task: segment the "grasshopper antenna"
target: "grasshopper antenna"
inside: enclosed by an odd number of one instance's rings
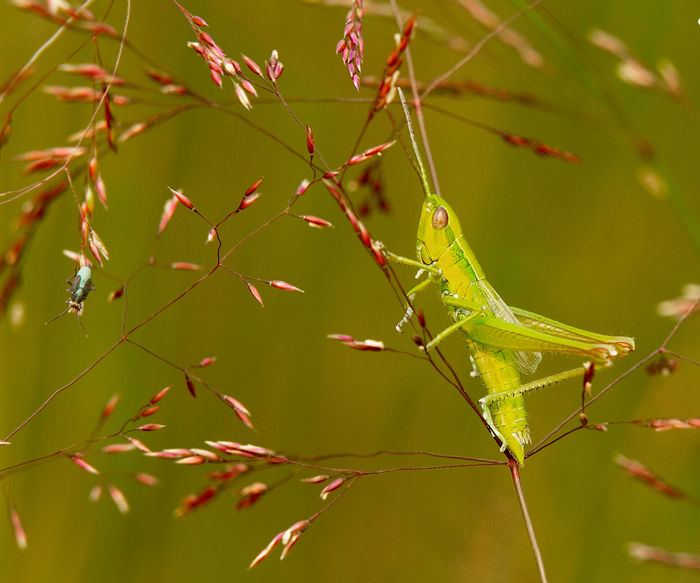
[[[423,189],[426,196],[430,196],[431,192],[429,181],[420,155],[411,120],[410,114],[406,100],[402,90],[399,87],[398,90],[403,108],[412,144],[419,168],[419,173]]]

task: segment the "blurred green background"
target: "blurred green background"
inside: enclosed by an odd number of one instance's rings
[[[699,93],[700,13],[696,2],[568,3],[555,0],[543,3],[579,50],[574,62],[526,17],[514,25],[545,58],[541,71],[525,66],[513,50],[494,40],[455,77],[533,95],[553,105],[550,111],[474,96],[429,98],[429,103],[485,124],[577,154],[584,163],[576,166],[505,144],[498,136],[426,109],[426,124],[442,192],[459,214],[466,236],[490,281],[508,303],[596,332],[635,336],[638,351],[596,380],[595,391],[659,346],[674,323],[655,314],[658,302],[679,296],[682,285],[698,281],[698,251],[670,203],[648,195],[635,179],[642,162],[620,117],[581,80],[581,65],[651,145],[697,214],[698,122],[694,101]],[[89,436],[107,399],[118,393],[122,399],[104,431],[112,432],[165,385],[174,386],[152,421],[168,426],[159,432],[138,435],[150,448],[204,447],[204,440],[231,440],[299,454],[419,450],[500,459],[493,441],[457,393],[423,362],[398,354],[356,352],[325,338],[331,332],[381,340],[393,348],[416,352],[409,334],[395,334],[402,306],[325,189],[316,184],[294,209],[332,221],[335,229],[315,230],[287,216],[240,246],[225,264],[244,275],[287,281],[305,290],[304,295],[258,286],[266,306],[261,309],[239,279],[221,270],[132,336],[132,340],[183,368],[215,355],[217,363],[195,374],[251,409],[256,434],[202,386],[193,401],[179,371],[125,343],[49,405],[0,451],[3,468],[55,452]],[[99,479],[61,457],[8,474],[3,484],[26,528],[29,548],[18,551],[8,519],[0,530],[1,581],[326,581],[536,581],[537,573],[508,471],[503,467],[397,473],[361,480],[307,531],[282,564],[277,550],[249,574],[244,569],[277,533],[321,509],[320,486],[299,483],[299,474],[248,510],[236,512],[232,492],[181,520],[172,515],[183,496],[203,489],[210,466],[188,467],[131,453],[87,458],[128,498],[132,511],[122,516],[106,495],[95,505],[87,497]],[[148,260],[169,186],[180,189],[214,222],[235,208],[247,186],[263,175],[262,199],[220,229],[226,250],[284,208],[302,179],[312,177],[308,164],[232,115],[205,107],[175,117],[100,159],[111,207],[97,207],[93,224],[109,249],[111,260],[92,276],[97,289],[85,304],[86,339],[71,314],[44,327],[65,305],[65,280],[74,270],[62,249],[79,250],[80,240],[75,202],[65,194],[51,207],[24,258],[22,282],[0,327],[0,439],[23,421],[53,392],[79,375],[120,338],[124,301],[106,302],[111,291]],[[528,460],[521,476],[550,581],[692,580],[688,573],[628,559],[626,543],[638,541],[675,551],[700,552],[697,510],[632,481],[612,460],[616,452],[641,461],[680,488],[698,495],[700,435],[695,431],[656,432],[625,424],[605,433],[580,432]],[[235,60],[241,52],[262,64],[276,48],[285,67],[279,88],[300,120],[313,128],[317,148],[333,168],[346,161],[367,116],[368,104],[347,101],[358,96],[335,50],[348,8],[296,1],[237,2],[192,0],[184,6],[207,21],[212,38]],[[136,49],[210,99],[235,102],[232,85],[215,88],[200,57],[185,46],[194,34],[174,3],[132,1],[128,37]],[[634,373],[588,411],[591,421],[700,416],[697,369],[685,363],[668,379]],[[12,138],[1,154],[0,188],[3,192],[28,183],[11,158],[24,152],[58,146],[90,120],[90,106],[62,103],[36,89],[14,112]],[[422,195],[419,182],[398,144],[383,156],[383,175],[392,213],[365,218],[372,235],[397,254],[412,255]],[[585,38],[593,27],[615,34],[652,67],[660,57],[670,58],[682,76],[690,102],[679,105],[663,94],[627,86],[614,77],[615,58],[595,50]],[[3,3],[0,7],[0,80],[10,79],[57,27]],[[155,312],[201,277],[199,273],[148,268],[130,283],[127,329]],[[205,223],[181,206],[157,245],[159,262],[188,261],[211,268],[216,260]],[[571,383],[526,398],[535,442],[577,407],[580,386]],[[484,32],[456,2],[401,2],[448,32],[474,44]],[[253,111],[231,108],[305,155],[305,135],[279,104],[253,101]],[[463,56],[420,31],[411,45],[418,79],[430,81]],[[364,74],[380,76],[397,28],[391,19],[366,15]],[[86,35],[68,32],[42,55],[35,74],[4,102],[1,114],[75,50]],[[114,111],[125,127],[180,101],[149,93],[146,100]],[[443,347],[475,400],[484,389],[472,378],[464,342],[455,335]],[[416,466],[430,459],[384,457],[373,460],[342,459],[337,466],[364,469]],[[698,359],[697,320],[688,320],[668,348]],[[139,86],[153,88],[136,53],[126,49],[118,73]],[[18,236],[13,223],[27,197],[0,207],[3,250]],[[418,298],[434,333],[449,323],[435,293]],[[393,139],[387,116],[378,114],[359,149]],[[580,359],[546,358],[536,374],[543,376],[573,367]],[[162,480],[156,489],[136,484],[128,475],[143,470]],[[107,67],[113,67],[117,42],[100,41],[100,55]],[[127,7],[116,2],[107,21],[121,31]],[[45,82],[52,85],[85,84],[56,71]],[[282,468],[241,482],[274,481],[290,473]],[[95,48],[89,44],[71,62],[93,62]],[[488,5],[503,17],[514,12],[506,1]],[[398,269],[403,285],[412,286],[413,270]],[[126,88],[115,92],[138,98],[145,93]],[[101,16],[107,3],[92,6]]]

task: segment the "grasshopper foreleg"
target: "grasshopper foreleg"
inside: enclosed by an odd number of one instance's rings
[[[472,319],[482,314],[482,307],[476,302],[446,295],[442,298],[445,305],[458,309],[461,316],[451,325],[438,334],[425,346],[425,350],[428,351],[455,331],[460,329]]]

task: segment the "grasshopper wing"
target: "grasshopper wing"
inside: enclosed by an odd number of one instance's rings
[[[492,311],[495,317],[503,321],[518,325],[521,325],[517,318],[493,288],[487,281],[482,279],[476,283],[486,299],[489,307]],[[518,370],[526,374],[530,374],[534,373],[542,359],[541,352],[535,352],[513,351],[514,356]]]

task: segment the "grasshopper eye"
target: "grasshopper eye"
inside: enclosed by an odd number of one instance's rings
[[[437,230],[441,230],[448,226],[449,220],[449,215],[447,210],[443,206],[439,206],[434,213],[432,217],[432,227]]]

